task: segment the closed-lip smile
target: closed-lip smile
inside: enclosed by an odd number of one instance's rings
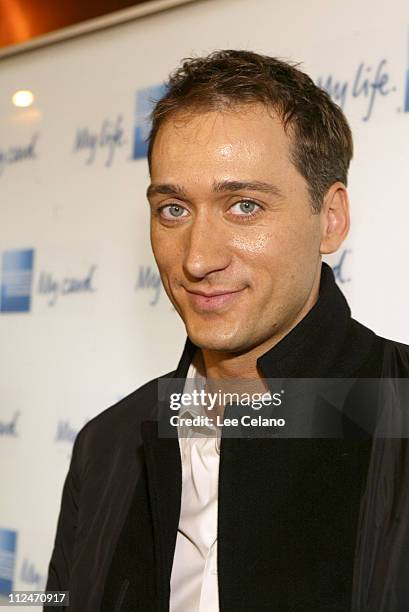
[[[187,289],[186,290],[190,302],[194,309],[195,310],[203,312],[216,311],[229,306],[234,300],[238,299],[238,296],[243,292],[244,288],[240,289],[229,290],[223,289],[214,290],[210,292],[206,292],[199,290],[192,291]]]
[[[231,290],[217,290],[207,293],[203,291],[199,291],[189,290],[187,288],[188,293],[191,293],[197,295],[201,295],[201,296],[209,298],[221,295],[236,293],[242,290],[243,289]]]

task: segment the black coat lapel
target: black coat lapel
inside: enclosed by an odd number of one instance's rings
[[[176,438],[162,438],[158,436],[158,423],[146,420],[141,426],[143,445],[138,451],[141,470],[134,482],[134,490],[124,524],[117,542],[105,586],[102,610],[109,612],[114,610],[124,612],[158,612],[158,610],[168,610],[170,578],[180,511],[181,481],[181,466],[178,441]]]
[[[149,494],[152,513],[154,542],[155,546],[157,587],[159,604],[159,610],[169,610],[170,580],[180,512],[181,490],[181,463],[178,439],[159,437],[157,422],[147,422],[142,424],[142,429],[147,469]]]
[[[158,433],[159,405],[157,400],[147,413],[143,405],[134,407],[143,414],[138,420],[136,432],[134,426],[128,431],[126,444],[122,443],[121,447],[133,460],[129,463],[120,465],[115,479],[117,494],[111,497],[111,512],[121,508],[123,525],[120,531],[112,535],[112,557],[105,582],[102,609],[107,612],[129,612],[149,612],[168,608],[170,576],[180,511],[181,485],[181,463],[177,437],[167,438]],[[179,388],[180,382],[186,375],[196,347],[187,339],[177,370],[171,375],[163,377],[167,382],[176,379],[175,390]],[[125,491],[127,496],[121,496],[121,492]],[[159,391],[157,382],[154,391]]]

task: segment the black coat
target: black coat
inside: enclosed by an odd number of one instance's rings
[[[367,477],[372,445],[371,437],[252,439],[229,439],[222,435],[220,454],[218,524],[218,573],[220,612],[348,612],[351,608],[360,507]],[[88,422],[77,436],[64,488],[54,550],[50,561],[47,590],[70,590],[71,610],[78,612],[164,612],[169,610],[170,578],[180,510],[181,468],[178,441],[158,436],[157,413],[158,380],[156,378]],[[258,360],[258,365],[265,378],[317,377],[374,378],[380,376],[385,354],[397,345],[409,356],[409,348],[382,338],[352,319],[345,299],[335,283],[331,269],[323,263],[319,300],[302,321],[282,340]],[[166,377],[185,378],[196,347],[188,339],[177,370]]]

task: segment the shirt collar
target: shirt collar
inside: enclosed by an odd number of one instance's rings
[[[183,393],[190,393],[194,390],[200,391],[201,389],[205,389],[206,383],[206,379],[202,372],[204,370],[199,370],[199,363],[201,363],[201,351],[197,350],[189,367],[183,390]],[[193,416],[201,416],[205,415],[205,411],[202,405],[185,406],[181,406],[179,410],[179,416],[183,416],[188,413]]]
[[[189,427],[183,424],[178,426],[178,435],[182,453],[185,453],[192,439],[201,438],[214,438],[216,451],[220,453],[220,444],[221,430],[218,426],[206,427]],[[183,390],[183,393],[192,393],[193,389],[199,391],[206,388],[206,378],[203,373],[204,371],[204,366],[200,349],[197,349],[188,370]],[[206,416],[206,410],[199,402],[198,405],[186,406],[180,406],[178,413],[178,417],[189,417]]]

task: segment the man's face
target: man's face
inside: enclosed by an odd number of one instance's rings
[[[154,254],[166,292],[184,322],[189,336],[193,343],[204,349],[235,353],[249,350],[275,337],[279,338],[289,331],[311,300],[318,288],[320,269],[320,215],[312,214],[307,184],[290,160],[290,141],[278,117],[262,105],[255,104],[226,111],[213,111],[168,119],[157,132],[152,154],[150,199],[151,211],[151,240]]]

